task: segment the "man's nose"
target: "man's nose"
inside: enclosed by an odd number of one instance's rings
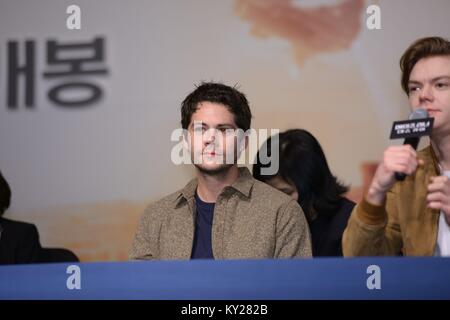
[[[214,143],[216,136],[216,130],[212,128],[211,128],[207,130],[206,131],[203,137],[203,139],[204,143],[207,144]]]
[[[420,92],[419,99],[421,104],[425,102],[429,102],[433,101],[434,98],[431,85],[425,85]]]

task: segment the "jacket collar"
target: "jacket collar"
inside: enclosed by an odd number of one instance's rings
[[[232,185],[228,186],[223,189],[222,193],[226,192],[230,189],[232,192],[236,191],[240,193],[247,198],[251,197],[250,196],[251,190],[255,181],[247,167],[239,167],[239,177]],[[198,184],[197,179],[193,179],[182,189],[179,192],[175,200],[175,207],[186,201],[190,201],[194,198]]]

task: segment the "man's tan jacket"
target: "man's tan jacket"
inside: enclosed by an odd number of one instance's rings
[[[219,196],[215,204],[212,231],[212,251],[215,259],[283,258],[304,257],[311,257],[312,253],[309,228],[303,212],[298,203],[287,195],[253,178],[246,167],[239,169],[239,178],[234,184],[225,188]],[[140,221],[130,255],[130,259],[190,259],[193,245],[196,212],[195,207],[195,196],[197,185],[195,178],[181,190],[163,198],[147,207]]]

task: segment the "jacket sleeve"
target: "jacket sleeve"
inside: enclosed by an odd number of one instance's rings
[[[158,238],[158,234],[157,230],[156,222],[154,218],[153,209],[150,205],[144,212],[140,219],[134,238],[132,246],[129,257],[130,260],[146,260],[157,259],[159,255]]]
[[[39,234],[37,229],[35,225],[31,224],[24,224],[23,232],[24,231],[23,235],[20,239],[17,250],[16,255],[16,263],[37,263],[39,260],[39,253],[41,249],[39,238]]]
[[[281,208],[277,218],[276,233],[276,240],[274,257],[277,258],[312,257],[311,239],[308,224],[302,209],[295,200],[291,200],[286,205]]]
[[[400,253],[403,246],[396,202],[397,198],[397,193],[395,185],[387,194],[385,205],[377,206],[372,204],[363,199],[353,210],[347,226],[344,232],[342,242],[344,256],[366,256],[397,255]]]

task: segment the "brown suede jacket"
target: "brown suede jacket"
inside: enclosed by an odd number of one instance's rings
[[[385,206],[375,206],[364,200],[355,207],[343,235],[343,250],[344,256],[363,256],[396,255],[402,254],[408,256],[433,256],[436,244],[438,228],[439,210],[427,208],[427,187],[430,181],[430,177],[438,175],[439,171],[437,159],[431,145],[418,153],[419,158],[425,161],[424,166],[420,166],[413,175],[407,176],[403,182],[397,182],[387,194]]]

